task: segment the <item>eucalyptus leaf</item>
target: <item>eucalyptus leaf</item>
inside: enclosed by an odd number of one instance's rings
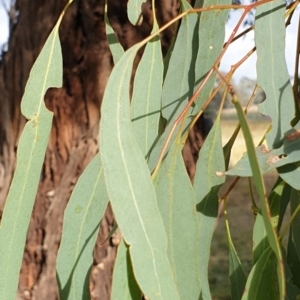
[[[134,86],[131,103],[131,111],[132,125],[135,133],[136,139],[144,156],[148,158],[151,150],[158,136],[161,108],[161,98],[163,75],[163,61],[161,49],[161,45],[159,36],[156,36],[147,44],[135,75]],[[159,28],[155,20],[154,23],[152,33],[156,32]]]
[[[285,57],[285,29],[286,31],[285,18],[286,4],[282,1],[276,0],[257,7],[255,21],[255,40],[257,56],[257,83],[264,91],[266,95],[266,100],[259,105],[259,111],[265,115],[270,116],[272,121],[272,131],[266,135],[266,138],[269,148],[275,149],[282,145],[284,136],[291,128],[291,122],[296,114],[295,107],[294,97],[287,68]],[[278,169],[280,175],[285,181],[296,189],[300,189],[299,181],[294,181],[300,174],[300,170],[299,165],[294,164],[292,165],[284,166]]]
[[[169,152],[162,164],[154,180],[159,207],[167,234],[168,242],[168,254],[174,276],[177,289],[181,299],[198,299],[201,291],[199,262],[200,258],[199,249],[199,229],[196,208],[196,201],[193,188],[187,173],[182,156],[182,144],[175,141],[171,147]]]
[[[197,14],[194,13],[183,17],[180,25],[172,51],[172,54],[168,61],[166,73],[164,80],[161,99],[162,111],[162,117],[167,120],[167,125],[165,130],[153,149],[148,162],[150,170],[153,170],[157,162],[157,159],[176,119],[179,115],[187,103],[193,92],[195,79],[195,69],[190,67],[195,65],[198,46],[198,37]],[[190,4],[185,0],[181,0],[182,12],[191,9]],[[172,135],[168,145],[168,148],[174,141],[179,129],[177,127]],[[189,118],[188,123],[192,120]],[[188,114],[190,116],[191,109]]]
[[[257,262],[252,269],[248,278],[242,300],[260,300],[264,299],[269,300],[282,300],[285,298],[281,298],[279,292],[279,286],[276,272],[277,262],[276,256],[272,249],[269,247],[261,256]]]
[[[28,120],[22,133],[19,142],[17,152],[17,161],[16,168],[6,201],[2,217],[0,231],[0,267],[1,271],[0,282],[0,299],[7,300],[15,299],[18,283],[20,269],[26,240],[26,236],[35,199],[39,183],[46,150],[51,129],[53,114],[48,111],[44,103],[44,95],[49,87],[61,87],[62,83],[62,57],[60,43],[58,34],[58,30],[63,14],[62,14],[49,36],[45,44],[31,70],[25,89],[21,104],[21,112]]]
[[[113,275],[112,283],[111,300],[141,300],[142,294],[135,280],[131,263],[130,259],[129,250],[124,241],[122,239],[118,247],[117,255],[114,268]]]
[[[279,148],[271,150],[265,145],[262,145],[256,148],[256,155],[262,173],[268,172],[272,170],[288,164],[300,161],[300,139],[295,139],[293,140],[285,140],[282,146]],[[226,175],[234,176],[247,177],[251,177],[252,173],[249,161],[248,153],[245,153],[240,161],[232,168],[226,172]]]
[[[142,10],[141,8],[142,4],[147,0],[128,0],[127,8],[128,18],[133,25],[140,25],[143,19],[142,16]]]
[[[220,187],[225,181],[225,176],[221,177],[217,175],[220,171],[224,170],[225,166],[222,147],[220,118],[219,116],[216,120],[201,149],[198,161],[196,167],[196,172],[194,180],[194,188],[196,199],[198,216],[199,232],[198,240],[199,242],[199,254],[200,260],[199,264],[202,293],[202,299],[211,299],[208,278],[208,265],[210,253],[210,247],[213,233],[218,213],[218,192]]]
[[[276,256],[278,262],[277,267],[277,276],[279,288],[279,294],[280,299],[284,299],[286,295],[286,283],[284,273],[284,268],[282,264],[283,259],[277,233],[273,226],[272,222],[272,218],[269,205],[264,183],[256,155],[255,151],[254,144],[248,124],[241,106],[237,99],[235,95],[233,95],[233,103],[236,109],[239,120],[243,133],[245,142],[249,157],[251,168],[254,176],[253,177],[257,192],[259,197],[261,213],[263,218],[264,225],[269,243],[271,248],[274,252]]]
[[[70,299],[90,299],[89,284],[89,276],[93,261],[93,252],[102,218],[104,214],[109,200],[107,193],[103,175],[103,171],[99,154],[98,153],[80,177],[74,189],[64,214],[62,237],[57,259],[57,276],[60,298],[65,300]]]
[[[100,133],[100,149],[107,189],[116,219],[125,241],[129,246],[130,255],[136,279],[142,291],[151,299],[179,299],[175,285],[170,263],[167,254],[167,237],[157,204],[157,200],[147,164],[136,140],[131,121],[129,93],[130,81],[133,61],[138,49],[144,44],[140,43],[129,49],[122,57],[114,68],[108,81],[104,96],[101,110]]]

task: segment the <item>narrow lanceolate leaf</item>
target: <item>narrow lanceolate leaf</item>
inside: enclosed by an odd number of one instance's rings
[[[127,8],[128,18],[133,25],[140,25],[143,19],[142,18],[142,10],[141,8],[142,4],[147,0],[128,0]]]
[[[290,268],[292,275],[292,280],[295,285],[300,289],[300,279],[299,275],[300,261],[300,215],[299,210],[293,219],[291,223],[288,243],[287,254],[287,262]],[[300,198],[299,191],[292,189],[291,194],[291,198],[290,205],[291,215],[293,215],[295,211],[299,208],[300,202]]]
[[[107,11],[107,0],[106,0],[105,4],[105,8],[104,17],[105,25],[106,35],[111,53],[113,58],[114,64],[116,64],[124,53],[124,50],[122,46],[119,42],[118,38],[113,29],[109,21]]]
[[[132,263],[136,279],[142,291],[151,299],[179,299],[175,286],[170,264],[167,254],[167,239],[162,219],[157,205],[157,201],[149,170],[135,137],[131,122],[129,96],[129,87],[133,61],[137,51],[143,44],[138,44],[129,49],[114,68],[108,81],[104,96],[101,113],[100,132],[100,149],[107,189],[116,219],[125,241],[129,246]]]
[[[269,148],[277,148],[281,146],[284,135],[291,127],[290,124],[295,114],[294,97],[286,64],[285,55],[285,24],[284,14],[286,10],[284,2],[277,0],[258,6],[256,10],[255,31],[255,40],[257,52],[257,83],[264,91],[266,95],[266,99],[263,103],[259,105],[259,109],[262,113],[271,117],[272,121],[272,130],[266,137]],[[299,177],[300,173],[299,165],[292,164],[287,166],[281,167],[278,171],[283,179],[296,189],[300,188],[299,181],[295,181],[295,178]]]
[[[57,276],[60,298],[63,299],[90,299],[89,286],[89,275],[93,260],[93,252],[101,221],[108,203],[108,197],[104,180],[102,167],[99,154],[98,153],[80,177],[73,191],[64,215],[62,238],[57,259]]]
[[[244,272],[242,268],[241,262],[236,251],[232,241],[229,241],[229,273],[230,279],[231,299],[234,300],[240,300],[243,293],[246,281],[246,277]]]
[[[167,126],[165,131],[155,146],[151,154],[149,161],[149,167],[152,171],[157,161],[158,156],[165,142],[166,138],[169,134],[174,122],[188,102],[193,93],[195,77],[195,69],[190,67],[195,65],[198,47],[198,29],[197,24],[198,14],[190,14],[182,19],[173,49],[172,54],[168,62],[168,70],[167,70],[163,86],[162,97],[162,115],[167,121]],[[184,0],[181,1],[183,12],[191,8],[191,6]],[[173,134],[171,139],[169,145],[173,144],[178,128]],[[188,122],[192,121],[188,117]]]
[[[294,233],[294,230],[290,228],[287,250],[287,262],[289,266],[292,276],[292,281],[299,289],[300,287],[300,280],[299,275],[300,263],[300,259],[298,256],[294,238],[295,234],[300,233],[298,232]]]
[[[122,240],[118,247],[117,255],[114,267],[112,283],[111,300],[140,300],[142,294],[136,282],[133,272],[128,248],[125,244],[123,240]]]
[[[199,265],[201,282],[202,294],[202,299],[211,299],[208,281],[208,265],[210,253],[210,246],[213,233],[218,212],[218,190],[225,180],[225,176],[218,176],[216,172],[221,172],[224,170],[225,166],[222,148],[220,119],[218,116],[201,150],[198,162],[197,161],[196,172],[194,182],[194,187],[197,205],[199,232],[198,243],[199,251],[200,263]]]
[[[225,24],[228,17],[229,10],[210,10],[212,11],[207,11],[200,14],[198,25],[198,33],[199,47],[195,67],[195,91],[214,64],[222,50],[225,37]],[[206,83],[196,101],[196,107],[193,112],[193,114],[197,113],[200,110],[210,94],[215,82],[215,75],[213,75]],[[196,0],[194,7],[196,8],[231,4],[232,0]]]
[[[263,254],[259,259],[252,269],[248,278],[242,300],[263,300],[261,299],[269,300],[273,300],[286,299],[280,297],[277,275],[276,273],[277,261],[276,256],[272,249],[269,247]]]
[[[265,229],[263,217],[260,211],[257,215],[254,226],[253,233],[253,265],[257,262],[260,257],[270,245],[268,240],[267,233]],[[273,226],[276,231],[277,229],[279,219],[281,200],[288,196],[284,191],[285,190],[287,191],[286,187],[288,187],[284,181],[278,180],[269,196],[269,204],[270,208],[271,220]]]
[[[268,240],[271,248],[274,252],[276,256],[277,260],[277,274],[279,285],[279,291],[280,299],[284,300],[285,296],[285,279],[283,261],[282,255],[278,238],[275,230],[272,223],[271,215],[265,188],[262,176],[257,159],[255,152],[254,144],[247,121],[246,120],[244,113],[240,104],[234,96],[233,103],[235,106],[239,120],[243,133],[249,157],[250,163],[257,192],[258,192],[260,203],[260,207]]]
[[[227,217],[227,209],[223,212],[226,217],[226,226],[228,242],[229,250],[229,273],[230,279],[231,299],[234,300],[240,300],[242,296],[245,287],[246,281],[246,277],[242,267],[241,262],[239,258],[233,243],[232,240],[230,231],[229,224]]]
[[[131,104],[131,111],[132,125],[135,133],[136,139],[144,156],[148,157],[155,141],[158,135],[161,104],[161,96],[163,76],[163,61],[159,36],[156,36],[147,44],[141,60],[137,69],[134,82],[134,86]],[[158,31],[158,25],[154,21],[153,32]]]
[[[289,75],[287,69],[285,57],[285,25],[284,12],[285,14],[285,3],[281,1],[271,1],[271,2],[258,6],[256,10],[255,31],[255,39],[257,55],[257,83],[264,91],[266,95],[266,99],[263,103],[259,105],[259,109],[262,113],[271,117],[272,121],[272,128],[271,132],[267,134],[267,140],[270,148],[277,148],[285,134],[291,127],[290,123],[294,116],[295,111],[294,106],[294,99]]]
[[[182,144],[175,141],[171,147],[166,158],[163,162],[155,179],[155,183],[159,209],[163,219],[167,234],[168,240],[168,254],[171,264],[176,286],[181,299],[199,299],[201,289],[200,280],[200,268],[199,264],[200,256],[198,248],[199,246],[199,230],[197,217],[195,195],[183,161],[182,152]]]
[[[58,34],[58,29],[61,19],[61,17],[49,36],[43,48],[31,70],[29,78],[21,104],[21,109],[22,113],[28,120],[20,138],[17,153],[17,164],[16,169],[6,202],[2,218],[0,230],[0,267],[1,271],[0,282],[0,299],[7,300],[15,299],[19,275],[28,228],[36,194],[39,182],[46,149],[51,128],[53,114],[46,109],[44,102],[44,97],[45,93],[49,87],[61,87],[62,83],[62,60],[61,49]]]

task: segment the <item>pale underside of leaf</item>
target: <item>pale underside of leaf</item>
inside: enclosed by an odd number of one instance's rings
[[[2,274],[0,278],[0,298],[9,300],[14,299],[17,288],[20,268],[26,239],[26,235],[28,228],[36,194],[51,128],[53,114],[46,109],[44,102],[44,94],[49,87],[60,87],[62,83],[62,61],[60,44],[58,34],[58,29],[61,19],[61,17],[49,36],[41,52],[31,70],[30,75],[21,104],[21,110],[23,114],[29,121],[27,122],[20,138],[17,153],[17,162],[16,169],[8,195],[1,222],[0,233],[0,266]]]
[[[195,70],[190,66],[194,66],[196,60],[198,40],[197,14],[193,14],[183,17],[176,39],[170,59],[168,64],[168,68],[163,85],[161,104],[162,102],[162,115],[167,121],[167,127],[152,151],[151,155],[148,162],[150,170],[153,170],[157,161],[157,158],[164,144],[166,139],[170,132],[174,122],[179,115],[193,93],[195,77]],[[190,9],[192,7],[185,0],[181,1],[183,11]],[[178,131],[177,127],[170,140],[169,145],[172,144]],[[191,121],[189,118],[187,122]]]
[[[201,289],[200,280],[199,253],[198,249],[199,245],[199,232],[195,197],[193,189],[185,167],[181,151],[182,149],[182,144],[174,142],[170,149],[167,156],[163,162],[155,179],[156,192],[158,200],[158,205],[163,219],[167,234],[168,240],[168,253],[175,279],[175,283],[177,287],[180,299],[198,299],[200,294]]]
[[[128,18],[133,25],[140,25],[143,19],[142,16],[142,12],[141,7],[145,0],[128,0],[127,8]]]
[[[59,290],[61,299],[89,299],[89,281],[87,281],[93,260],[93,252],[98,234],[100,224],[106,209],[108,202],[108,197],[104,180],[101,161],[98,153],[80,177],[73,191],[65,211],[63,224],[62,237],[57,259],[57,277],[59,286]]]
[[[118,247],[118,250],[113,273],[112,285],[111,300],[141,300],[141,292],[135,280],[130,259],[129,250],[124,241],[122,240]]]
[[[202,295],[203,299],[211,299],[208,281],[208,273],[207,273],[210,251],[210,246],[213,233],[218,212],[218,191],[220,187],[224,182],[226,178],[217,176],[217,172],[224,170],[225,166],[222,148],[220,122],[220,118],[217,118],[212,129],[206,139],[200,153],[196,168],[196,172],[194,182],[194,187],[197,205],[199,232],[199,248],[201,280]]]
[[[161,98],[163,75],[163,60],[161,50],[161,45],[159,37],[156,37],[147,44],[141,60],[137,69],[134,82],[134,86],[131,104],[131,114],[133,130],[134,130],[136,138],[141,150],[145,157],[149,157],[150,152],[158,136],[161,104]],[[152,33],[156,32],[158,30],[158,26],[156,22],[154,22]]]
[[[167,255],[167,239],[162,220],[157,205],[157,200],[148,167],[136,141],[131,123],[129,93],[130,78],[134,56],[142,44],[137,44],[125,53],[113,70],[108,82],[105,92],[102,106],[100,128],[100,149],[106,183],[109,196],[117,222],[125,240],[129,245],[131,259],[136,279],[143,292],[151,299],[178,299],[169,261]]]

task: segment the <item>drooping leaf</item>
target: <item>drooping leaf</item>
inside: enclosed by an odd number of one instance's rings
[[[182,18],[180,26],[168,65],[164,81],[162,95],[162,117],[167,120],[167,125],[166,129],[152,151],[148,162],[150,170],[153,170],[156,164],[160,152],[170,132],[174,122],[179,115],[193,93],[195,77],[195,69],[190,67],[195,65],[198,47],[198,39],[197,14],[191,14]],[[183,12],[192,8],[185,0],[182,0],[181,3]],[[170,140],[169,145],[171,145],[175,139],[178,129],[177,127]]]
[[[122,240],[118,247],[117,255],[114,268],[113,275],[112,283],[111,300],[140,300],[142,294],[135,280],[130,259],[129,250],[125,244],[123,240]]]
[[[61,49],[58,34],[58,30],[63,14],[63,12],[49,36],[45,44],[31,70],[30,74],[21,103],[21,111],[25,118],[28,119],[19,141],[17,153],[17,163],[15,173],[10,187],[2,217],[0,231],[0,267],[1,271],[0,282],[0,299],[7,300],[15,299],[21,265],[28,227],[40,178],[43,163],[51,128],[53,114],[46,109],[44,102],[44,95],[49,87],[61,87],[62,83],[62,60]],[[68,5],[73,1],[69,1]]]
[[[249,276],[247,280],[246,287],[243,295],[242,300],[280,300],[284,300],[280,296],[279,290],[279,286],[276,272],[277,262],[276,256],[272,249],[269,247],[263,254],[259,259],[252,269]]]
[[[207,11],[200,13],[198,25],[199,28],[198,33],[199,46],[195,66],[195,91],[213,66],[222,50],[225,37],[225,24],[228,17],[229,10],[219,10],[215,10]],[[195,102],[196,106],[192,114],[194,114],[200,111],[211,92],[215,82],[215,73],[205,84],[205,85]],[[196,0],[194,7],[197,8],[221,5],[227,5],[231,4],[231,0]]]
[[[147,44],[141,60],[137,69],[134,82],[134,86],[131,104],[131,112],[132,124],[136,138],[141,150],[145,157],[149,157],[152,148],[158,136],[161,104],[161,98],[163,75],[163,63],[160,39],[158,35]],[[152,33],[158,31],[158,26],[155,20]]]
[[[296,299],[296,300],[300,299],[300,289],[296,286],[295,285],[288,282],[287,283],[287,300],[292,300]]]
[[[292,228],[290,228],[290,232],[288,241],[287,252],[287,263],[290,269],[292,276],[292,280],[295,285],[299,288],[300,284],[299,270],[300,268],[300,259],[298,255],[297,250],[296,244],[294,239],[295,235]]]
[[[127,8],[128,18],[133,25],[140,25],[143,19],[142,16],[142,10],[141,8],[142,4],[147,0],[128,0]]]
[[[271,117],[272,121],[272,130],[266,137],[270,149],[278,148],[282,143],[284,136],[291,128],[291,122],[295,115],[295,109],[294,98],[286,63],[285,56],[285,20],[284,15],[286,10],[284,2],[277,0],[258,6],[256,10],[255,27],[255,40],[258,58],[256,67],[257,71],[257,83],[264,91],[266,95],[266,99],[259,107],[260,112]],[[289,184],[296,189],[300,189],[299,181],[294,181],[300,174],[299,164],[291,164],[293,165],[284,166],[277,170],[281,177]]]
[[[210,246],[213,233],[218,212],[218,193],[220,186],[226,181],[224,176],[218,176],[217,173],[223,171],[225,167],[222,146],[221,135],[220,118],[218,117],[215,122],[201,149],[196,168],[196,172],[194,180],[194,187],[197,205],[199,231],[199,235],[198,239],[199,243],[199,250],[200,264],[199,266],[202,292],[201,290],[203,299],[211,299],[208,281],[208,265],[210,253]]]
[[[257,71],[257,83],[264,91],[266,95],[266,100],[259,105],[260,112],[271,117],[272,121],[272,129],[266,136],[269,148],[276,148],[280,145],[285,133],[292,128],[290,123],[294,116],[295,110],[293,93],[286,64],[285,55],[285,20],[284,16],[286,8],[284,1],[273,1],[263,5],[259,5],[256,10],[255,27],[255,39],[257,55],[258,58],[256,67]]]
[[[100,149],[106,183],[109,196],[116,219],[125,241],[129,246],[131,259],[136,279],[142,291],[151,299],[179,299],[175,286],[170,264],[167,254],[167,239],[164,227],[157,204],[157,200],[147,164],[135,138],[131,122],[129,96],[129,87],[133,61],[137,51],[143,44],[139,43],[128,50],[114,68],[108,81],[102,104],[100,128]]]
[[[118,38],[113,29],[110,23],[108,18],[107,7],[107,0],[105,2],[104,20],[105,22],[106,37],[108,41],[109,47],[112,54],[113,59],[115,64],[118,62],[124,53],[124,50],[122,46],[119,42]]]
[[[257,262],[260,257],[266,250],[270,245],[267,237],[267,233],[265,229],[263,217],[261,211],[257,214],[256,218],[253,231],[253,265]],[[271,220],[273,226],[276,231],[277,229],[278,222],[279,220],[280,206],[281,200],[283,196],[287,196],[284,192],[286,184],[283,180],[278,180],[269,196],[269,204],[270,208]]]
[[[299,274],[300,260],[300,215],[299,211],[298,211],[292,221],[290,227],[290,231],[288,243],[287,256],[287,261],[291,271],[293,283],[300,289],[300,278]],[[299,191],[292,189],[291,192],[290,203],[290,207],[291,217],[299,207],[300,203],[300,196]]]
[[[156,176],[155,183],[159,209],[162,216],[167,234],[168,242],[168,254],[174,276],[180,299],[198,299],[201,291],[200,278],[200,270],[199,261],[200,257],[198,248],[199,244],[198,236],[199,232],[194,191],[187,173],[182,156],[182,144],[175,141],[171,147]]]
[[[109,200],[106,190],[100,156],[98,153],[80,177],[74,189],[64,214],[64,218],[61,243],[59,248],[56,267],[60,298],[65,300],[70,299],[90,299],[89,286],[89,277],[93,259],[93,252],[98,234],[100,224]]]
[[[277,276],[278,280],[279,290],[280,299],[284,299],[286,290],[285,285],[284,267],[282,263],[283,261],[280,245],[277,235],[272,223],[271,215],[265,188],[262,176],[257,159],[255,151],[254,144],[249,127],[245,117],[244,113],[240,104],[235,96],[233,96],[233,103],[236,109],[240,124],[242,129],[247,150],[249,156],[250,164],[252,170],[254,182],[259,196],[261,213],[263,218],[264,225],[269,243],[271,248],[274,252],[276,256],[278,264],[277,265]]]
[[[245,287],[246,281],[246,277],[242,267],[241,262],[239,258],[233,243],[231,236],[228,220],[226,216],[225,223],[226,221],[226,227],[227,235],[229,250],[229,274],[230,280],[231,296],[232,300],[240,300],[242,296]],[[227,211],[228,210],[224,210],[224,215],[227,216]]]

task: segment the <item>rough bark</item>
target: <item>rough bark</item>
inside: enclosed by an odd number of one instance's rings
[[[72,190],[79,176],[98,150],[98,129],[102,96],[112,65],[112,61],[105,35],[103,18],[104,14],[104,1],[94,0],[77,0],[72,4],[63,21],[60,32],[63,57],[63,88],[51,89],[46,93],[45,102],[47,106],[55,115],[41,180],[30,224],[19,283],[18,299],[58,300],[55,273],[55,260],[60,241],[63,213]],[[18,22],[11,26],[12,31],[9,43],[9,51],[3,55],[3,59],[0,64],[0,92],[2,96],[0,108],[0,210],[2,211],[15,166],[16,146],[25,121],[20,112],[20,103],[30,69],[57,19],[66,1],[51,0],[47,1],[18,0],[15,7],[19,12]],[[109,233],[113,223],[113,212],[109,207],[100,229],[95,251],[93,268],[90,277],[91,299],[109,299],[112,272],[118,238],[111,239],[101,246],[101,243]],[[120,41],[126,49],[150,33],[151,27],[151,8],[149,4],[143,5],[144,21],[140,27],[136,28],[129,23],[126,14],[126,1],[109,1],[109,15],[111,22],[119,37]],[[158,1],[158,17],[161,24],[165,23],[178,13],[178,0]],[[193,146],[187,150],[186,158],[192,166],[198,148],[202,142],[201,134],[197,133],[197,139],[188,140]],[[163,45],[165,53],[173,35],[172,28],[164,34]]]

